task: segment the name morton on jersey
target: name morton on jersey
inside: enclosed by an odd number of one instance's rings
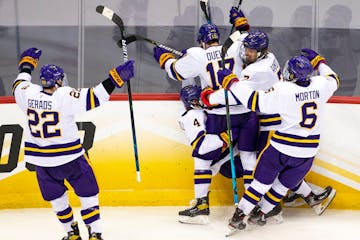
[[[297,93],[295,95],[296,101],[305,101],[319,98],[320,96],[319,90],[314,90],[310,91]]]

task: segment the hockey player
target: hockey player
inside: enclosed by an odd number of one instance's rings
[[[206,134],[206,129],[205,124],[207,116],[199,101],[201,88],[191,83],[180,90],[180,97],[185,109],[185,111],[179,119],[179,123],[182,130],[184,130],[186,136],[191,146],[193,146],[199,136]],[[205,224],[209,223],[209,216],[210,212],[209,205],[209,192],[210,182],[205,179],[205,183],[201,178],[194,178],[194,188],[195,198],[192,202],[192,207],[179,212],[179,221],[182,223],[201,224]],[[223,153],[220,155],[219,159],[209,160],[205,160],[194,156],[194,168],[198,171],[203,169],[209,173],[209,177],[213,177],[219,172],[224,176],[231,179],[231,174],[229,162],[230,157],[229,152],[224,149]],[[234,148],[236,176],[240,178],[243,174],[243,170],[237,148]],[[188,80],[183,81],[183,87],[185,82],[189,82]]]
[[[111,70],[108,78],[96,86],[90,88],[74,89],[64,85],[64,71],[58,66],[51,64],[44,65],[40,71],[40,86],[31,82],[31,73],[36,67],[42,51],[33,47],[23,52],[18,65],[19,73],[13,84],[13,92],[17,104],[26,115],[28,124],[25,143],[25,161],[36,166],[36,174],[39,186],[44,200],[49,201],[59,220],[68,234],[62,240],[81,240],[78,225],[73,216],[73,211],[69,203],[64,180],[70,183],[81,202],[81,212],[82,218],[88,229],[90,240],[97,240],[101,239],[102,230],[100,222],[100,216],[98,195],[99,191],[97,181],[81,143],[74,117],[77,113],[81,113],[96,108],[108,100],[115,87],[119,88],[134,76],[134,61],[129,61]]]
[[[248,86],[255,90],[266,90],[273,86],[277,82],[282,81],[282,76],[279,64],[274,54],[268,51],[269,40],[267,34],[261,31],[255,31],[248,34],[243,40],[243,46],[241,55],[244,63],[244,68],[240,75],[240,79],[246,80]],[[269,142],[272,135],[279,127],[281,123],[281,119],[279,114],[267,114],[258,112],[260,127],[257,149],[259,154]],[[264,199],[259,203],[260,207],[266,209],[266,212],[276,206],[278,207],[264,218],[273,217],[272,222],[282,222],[280,201],[281,199],[274,200],[272,196],[275,190],[271,189],[264,195]],[[297,195],[291,195],[292,197],[287,201],[291,201],[293,197],[308,196],[312,195],[319,199],[321,198],[326,199],[333,189],[329,186],[323,190],[320,194],[315,194],[311,189],[309,185],[304,181],[299,184],[293,191],[296,191]],[[320,215],[326,208],[319,204],[317,205],[309,204],[310,207],[314,208],[315,212]],[[218,98],[217,104],[225,104],[223,94],[216,93],[213,97],[213,101]],[[207,93],[203,94],[204,102],[206,103]],[[238,14],[234,8],[233,14]]]
[[[274,191],[272,197],[276,200],[282,198],[288,190],[295,187],[301,181],[311,168],[315,155],[318,151],[320,135],[320,127],[323,109],[327,101],[337,89],[339,84],[338,76],[326,63],[325,59],[316,52],[310,49],[302,49],[302,55],[293,57],[286,63],[283,73],[285,82],[279,82],[267,91],[254,91],[229,70],[225,69],[218,72],[219,80],[224,88],[228,88],[236,99],[254,111],[269,113],[279,113],[283,123],[272,137],[270,143],[260,155],[254,175],[254,179],[250,186],[244,194],[230,221],[229,226],[233,230],[245,228],[244,217],[250,213],[261,198],[271,187]],[[261,212],[257,215],[250,216],[249,221],[258,221],[267,212]],[[317,199],[310,195],[308,201],[318,204],[327,199]],[[309,77],[314,69],[319,71],[320,76]],[[328,198],[334,198],[336,192],[332,191]],[[211,102],[211,95],[209,101]]]
[[[186,54],[181,58],[176,60],[172,54],[163,48],[157,47],[154,48],[154,58],[158,61],[161,68],[166,70],[169,77],[180,81],[190,78],[199,77],[200,79],[202,88],[210,87],[209,92],[222,87],[218,83],[216,72],[220,67],[221,61],[221,45],[219,45],[219,32],[217,27],[212,24],[205,24],[200,27],[197,40],[201,46],[187,49]],[[205,125],[206,132],[199,135],[192,145],[194,149],[192,155],[195,159],[194,179],[195,181],[195,194],[198,202],[206,202],[208,205],[207,191],[197,195],[197,188],[206,189],[211,185],[212,173],[210,167],[213,160],[220,159],[222,154],[227,150],[228,142],[225,107],[222,105],[206,110],[207,114]],[[251,180],[253,171],[256,164],[256,144],[258,128],[258,123],[257,116],[243,106],[237,105],[230,107],[232,130],[234,145],[238,145],[244,171],[244,179]],[[242,62],[239,55],[241,42],[237,45],[234,44],[229,50],[225,62],[225,66],[240,74],[242,67]],[[241,11],[242,17],[242,21],[236,25],[237,30],[244,31],[242,38],[246,37],[249,24]],[[201,213],[199,207],[205,207],[198,204],[194,206],[197,210],[192,215],[193,208],[188,209],[180,212],[180,216],[185,215],[191,218]],[[201,160],[201,164],[196,163]],[[201,199],[205,201],[198,201]]]
[[[240,74],[240,79],[244,79],[248,85],[250,87],[256,90],[266,90],[281,80],[281,68],[274,54],[268,50],[269,44],[269,39],[266,33],[258,30],[249,33],[242,41],[242,46],[239,53],[243,61],[243,69]],[[281,120],[279,114],[270,114],[258,113],[260,124],[260,131],[258,144],[258,148],[265,144],[271,128],[280,124]],[[208,95],[211,94],[213,101],[221,102],[221,104],[225,104],[225,96],[224,91],[218,91],[214,93],[204,90],[201,95],[202,101],[210,107],[213,106],[207,100]],[[280,204],[276,210],[265,216],[268,218],[273,216],[273,222],[282,222],[281,209]],[[241,16],[240,12],[233,8],[230,17],[235,16]],[[229,93],[229,101],[236,104],[236,100]],[[243,181],[247,181],[246,177]]]

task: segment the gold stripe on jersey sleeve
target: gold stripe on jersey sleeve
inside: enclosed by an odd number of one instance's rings
[[[24,81],[25,80],[17,80],[14,84],[12,90],[12,94],[14,94],[16,88],[20,83]]]
[[[272,121],[276,122],[274,121],[280,121],[281,119],[281,117],[275,117],[273,118],[261,119],[258,121],[263,122],[274,122]]]
[[[333,77],[337,82],[338,89],[340,86],[340,80],[337,74],[329,74],[324,77]]]
[[[251,110],[254,111],[256,110],[256,105],[258,97],[258,92],[256,91],[253,97],[251,106]]]
[[[196,147],[200,139],[204,136],[205,136],[205,131],[203,134],[198,137],[195,141],[194,140],[192,144],[191,144],[193,148],[197,148]]]
[[[273,137],[278,139],[283,140],[290,142],[307,143],[319,143],[319,139],[298,139],[287,137],[280,136],[275,133],[273,136]]]
[[[93,88],[90,88],[90,109],[96,108],[95,107],[95,97]]]

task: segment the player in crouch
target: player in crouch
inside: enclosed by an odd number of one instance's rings
[[[30,48],[23,52],[18,65],[19,73],[13,84],[13,92],[16,102],[27,118],[28,126],[26,130],[25,151],[25,161],[35,165],[37,180],[44,200],[49,201],[59,220],[62,224],[67,235],[61,240],[81,240],[78,225],[73,216],[73,211],[69,203],[66,186],[64,184],[64,179],[72,186],[81,203],[81,212],[82,218],[87,227],[90,240],[102,240],[102,229],[100,219],[99,201],[98,196],[99,190],[97,181],[81,143],[76,123],[74,118],[76,114],[85,112],[100,106],[108,100],[115,87],[119,88],[134,76],[134,61],[129,61],[111,70],[107,78],[96,86],[90,88],[74,89],[64,85],[66,79],[64,72],[60,67],[52,64],[45,64],[40,71],[40,86],[31,82],[31,73],[36,67],[42,52],[36,48]]]

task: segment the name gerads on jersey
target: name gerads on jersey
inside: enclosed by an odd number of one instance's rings
[[[14,82],[13,92],[17,103],[23,112],[27,115],[28,125],[26,129],[25,152],[24,160],[29,163],[39,166],[49,167],[62,165],[71,161],[84,154],[84,150],[80,140],[77,126],[74,120],[76,114],[88,111],[99,106],[104,102],[108,100],[110,96],[105,89],[102,84],[92,88],[74,89],[70,87],[60,87],[52,94],[45,93],[41,86],[31,83],[31,75],[27,73],[20,73]]]

